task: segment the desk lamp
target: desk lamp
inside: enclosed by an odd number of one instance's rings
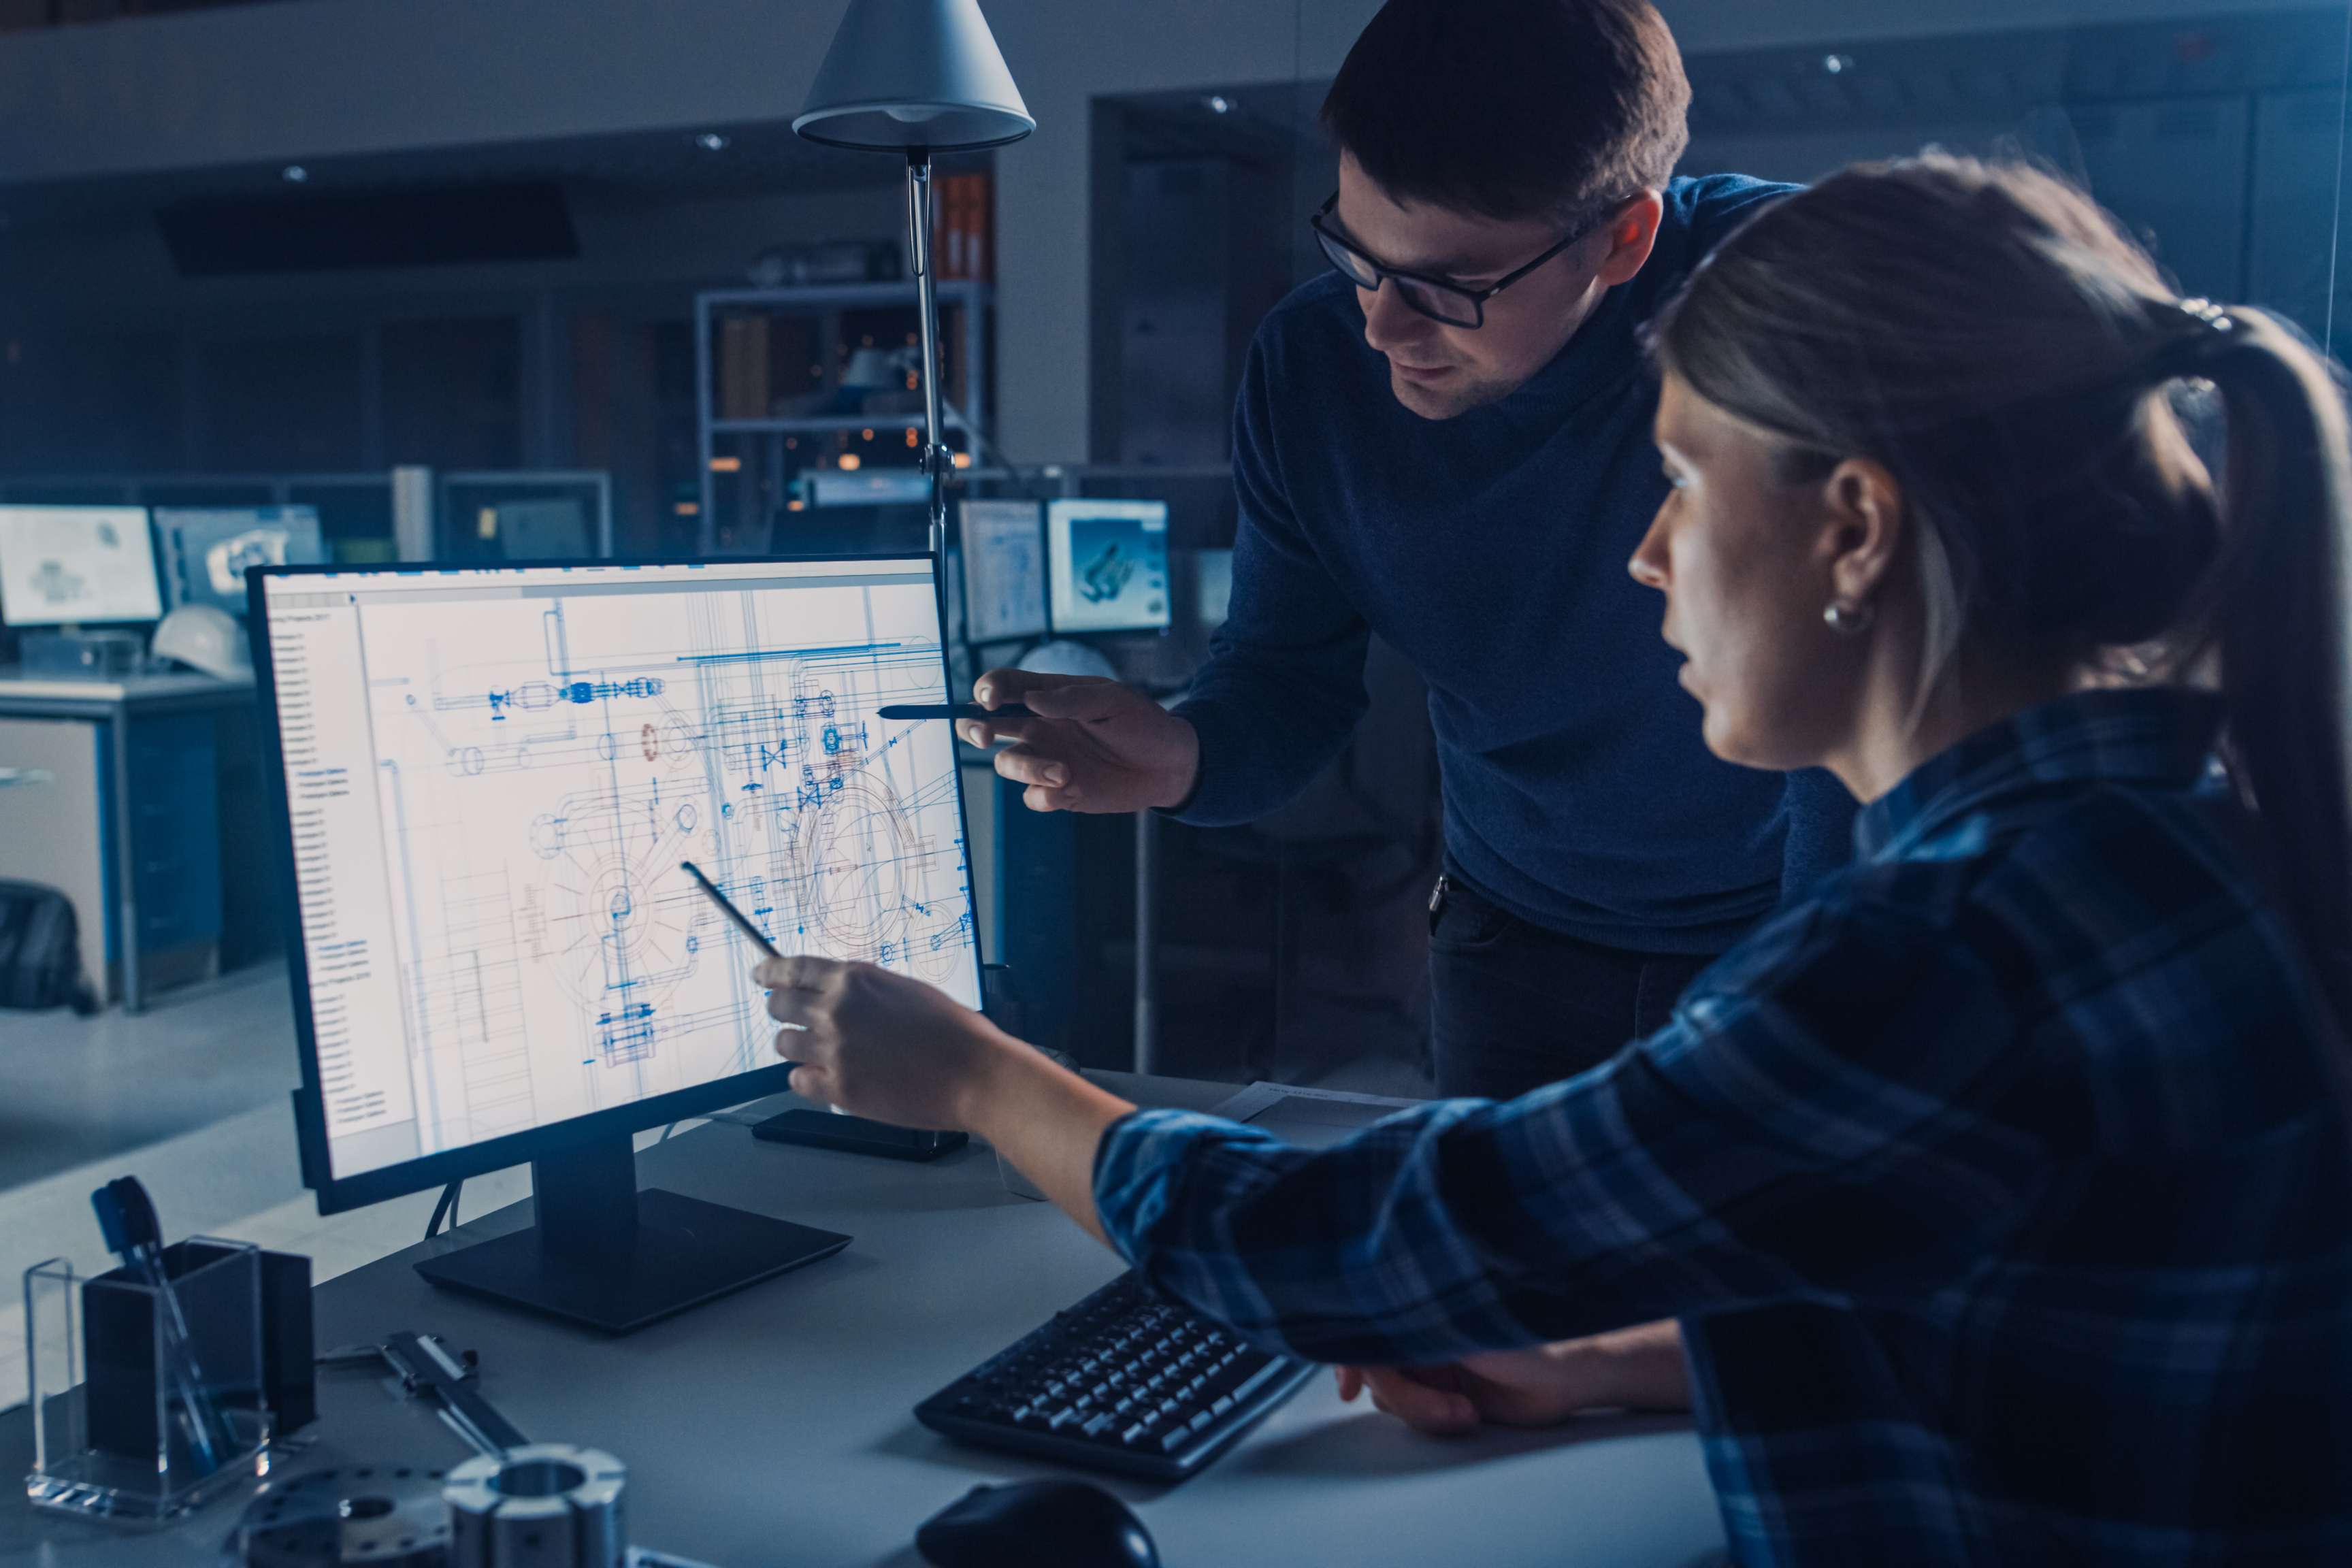
[[[903,155],[906,163],[911,267],[918,282],[926,437],[919,465],[929,477],[931,547],[935,552],[945,550],[946,486],[953,458],[940,438],[941,399],[932,245],[931,162],[934,153],[988,149],[1019,141],[1036,128],[975,0],[851,0],[793,129],[803,138],[824,145]]]

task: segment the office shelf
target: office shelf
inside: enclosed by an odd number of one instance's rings
[[[844,414],[752,415],[749,409],[777,405],[780,381],[790,380],[789,396],[824,402],[837,391],[846,359],[859,348],[844,319],[860,312],[904,310],[908,331],[917,329],[918,285],[909,279],[893,282],[712,289],[697,294],[695,315],[698,488],[696,537],[701,552],[715,553],[721,535],[720,489],[713,459],[732,458],[727,472],[760,488],[750,495],[732,490],[728,521],[757,525],[781,509],[791,474],[818,457],[787,447],[789,438],[922,427],[920,409]],[[943,412],[943,433],[986,428],[986,392],[992,289],[979,280],[940,280],[936,289],[942,327],[961,329],[940,338],[948,370],[942,391],[960,412]],[[807,328],[782,335],[795,366],[805,348],[812,374],[806,381],[775,375],[776,328],[730,340],[742,345],[737,363],[722,342],[722,322],[744,317],[803,317]],[[897,349],[895,338],[870,346]]]
[[[850,429],[920,427],[924,418],[919,411],[912,413],[866,414],[761,419],[714,419],[709,426],[713,434],[752,434],[773,433],[796,434],[837,432]],[[963,429],[970,427],[953,414],[943,413],[942,428]]]

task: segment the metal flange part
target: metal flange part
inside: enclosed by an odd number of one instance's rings
[[[451,1568],[623,1568],[627,1539],[623,1505],[625,1468],[608,1453],[561,1444],[535,1444],[511,1449],[502,1458],[477,1458],[450,1471],[444,1492],[451,1525]]]
[[[338,1568],[364,1563],[387,1568],[446,1568],[451,1535],[449,1512],[442,1493],[449,1472],[439,1468],[374,1465],[339,1467],[271,1480],[254,1497],[226,1543],[223,1561],[247,1568]]]

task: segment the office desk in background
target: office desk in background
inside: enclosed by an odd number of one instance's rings
[[[217,973],[226,932],[274,928],[260,904],[276,878],[224,876],[223,841],[258,837],[257,794],[234,782],[255,765],[250,726],[254,687],[196,674],[144,675],[118,681],[27,678],[17,668],[0,668],[0,769],[21,770],[0,792],[0,876],[56,886],[76,904],[86,970],[101,996],[139,1011],[152,990]]]
[[[616,1341],[429,1289],[410,1268],[426,1243],[324,1284],[315,1297],[322,1348],[418,1329],[480,1352],[485,1395],[531,1439],[594,1446],[625,1461],[634,1542],[727,1568],[915,1564],[915,1526],[977,1483],[1071,1472],[946,1441],[914,1422],[914,1404],[1119,1271],[1118,1262],[1051,1207],[1006,1194],[992,1151],[977,1145],[928,1166],[754,1142],[744,1126],[715,1122],[639,1154],[641,1182],[852,1234],[844,1253]],[[1173,1489],[1106,1479],[1139,1512],[1169,1568],[1276,1565],[1696,1568],[1722,1552],[1719,1520],[1695,1437],[1674,1418],[1594,1421],[1554,1431],[1444,1442],[1419,1437],[1363,1405],[1345,1407],[1320,1378],[1201,1475]],[[208,1563],[242,1503],[219,1503],[161,1534],[142,1536],[34,1515],[15,1481],[30,1461],[27,1415],[21,1407],[0,1416],[0,1563],[59,1568],[159,1568]],[[321,1424],[288,1473],[347,1462],[453,1466],[468,1453],[424,1405],[396,1402],[378,1375],[347,1371],[321,1374]],[[1107,1087],[1144,1102],[1207,1110],[1231,1096],[1234,1086],[1095,1074]],[[520,1205],[461,1226],[459,1240],[513,1229],[525,1217]]]

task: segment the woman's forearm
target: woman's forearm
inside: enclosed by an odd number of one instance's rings
[[[1093,1180],[1097,1150],[1107,1129],[1135,1108],[1009,1037],[966,1088],[961,1125],[988,1142],[1087,1232],[1108,1244],[1095,1207]]]
[[[1668,1320],[1594,1335],[1551,1348],[1555,1353],[1577,1356],[1586,1362],[1591,1373],[1591,1405],[1640,1410],[1682,1410],[1690,1408],[1685,1356],[1678,1321]]]

